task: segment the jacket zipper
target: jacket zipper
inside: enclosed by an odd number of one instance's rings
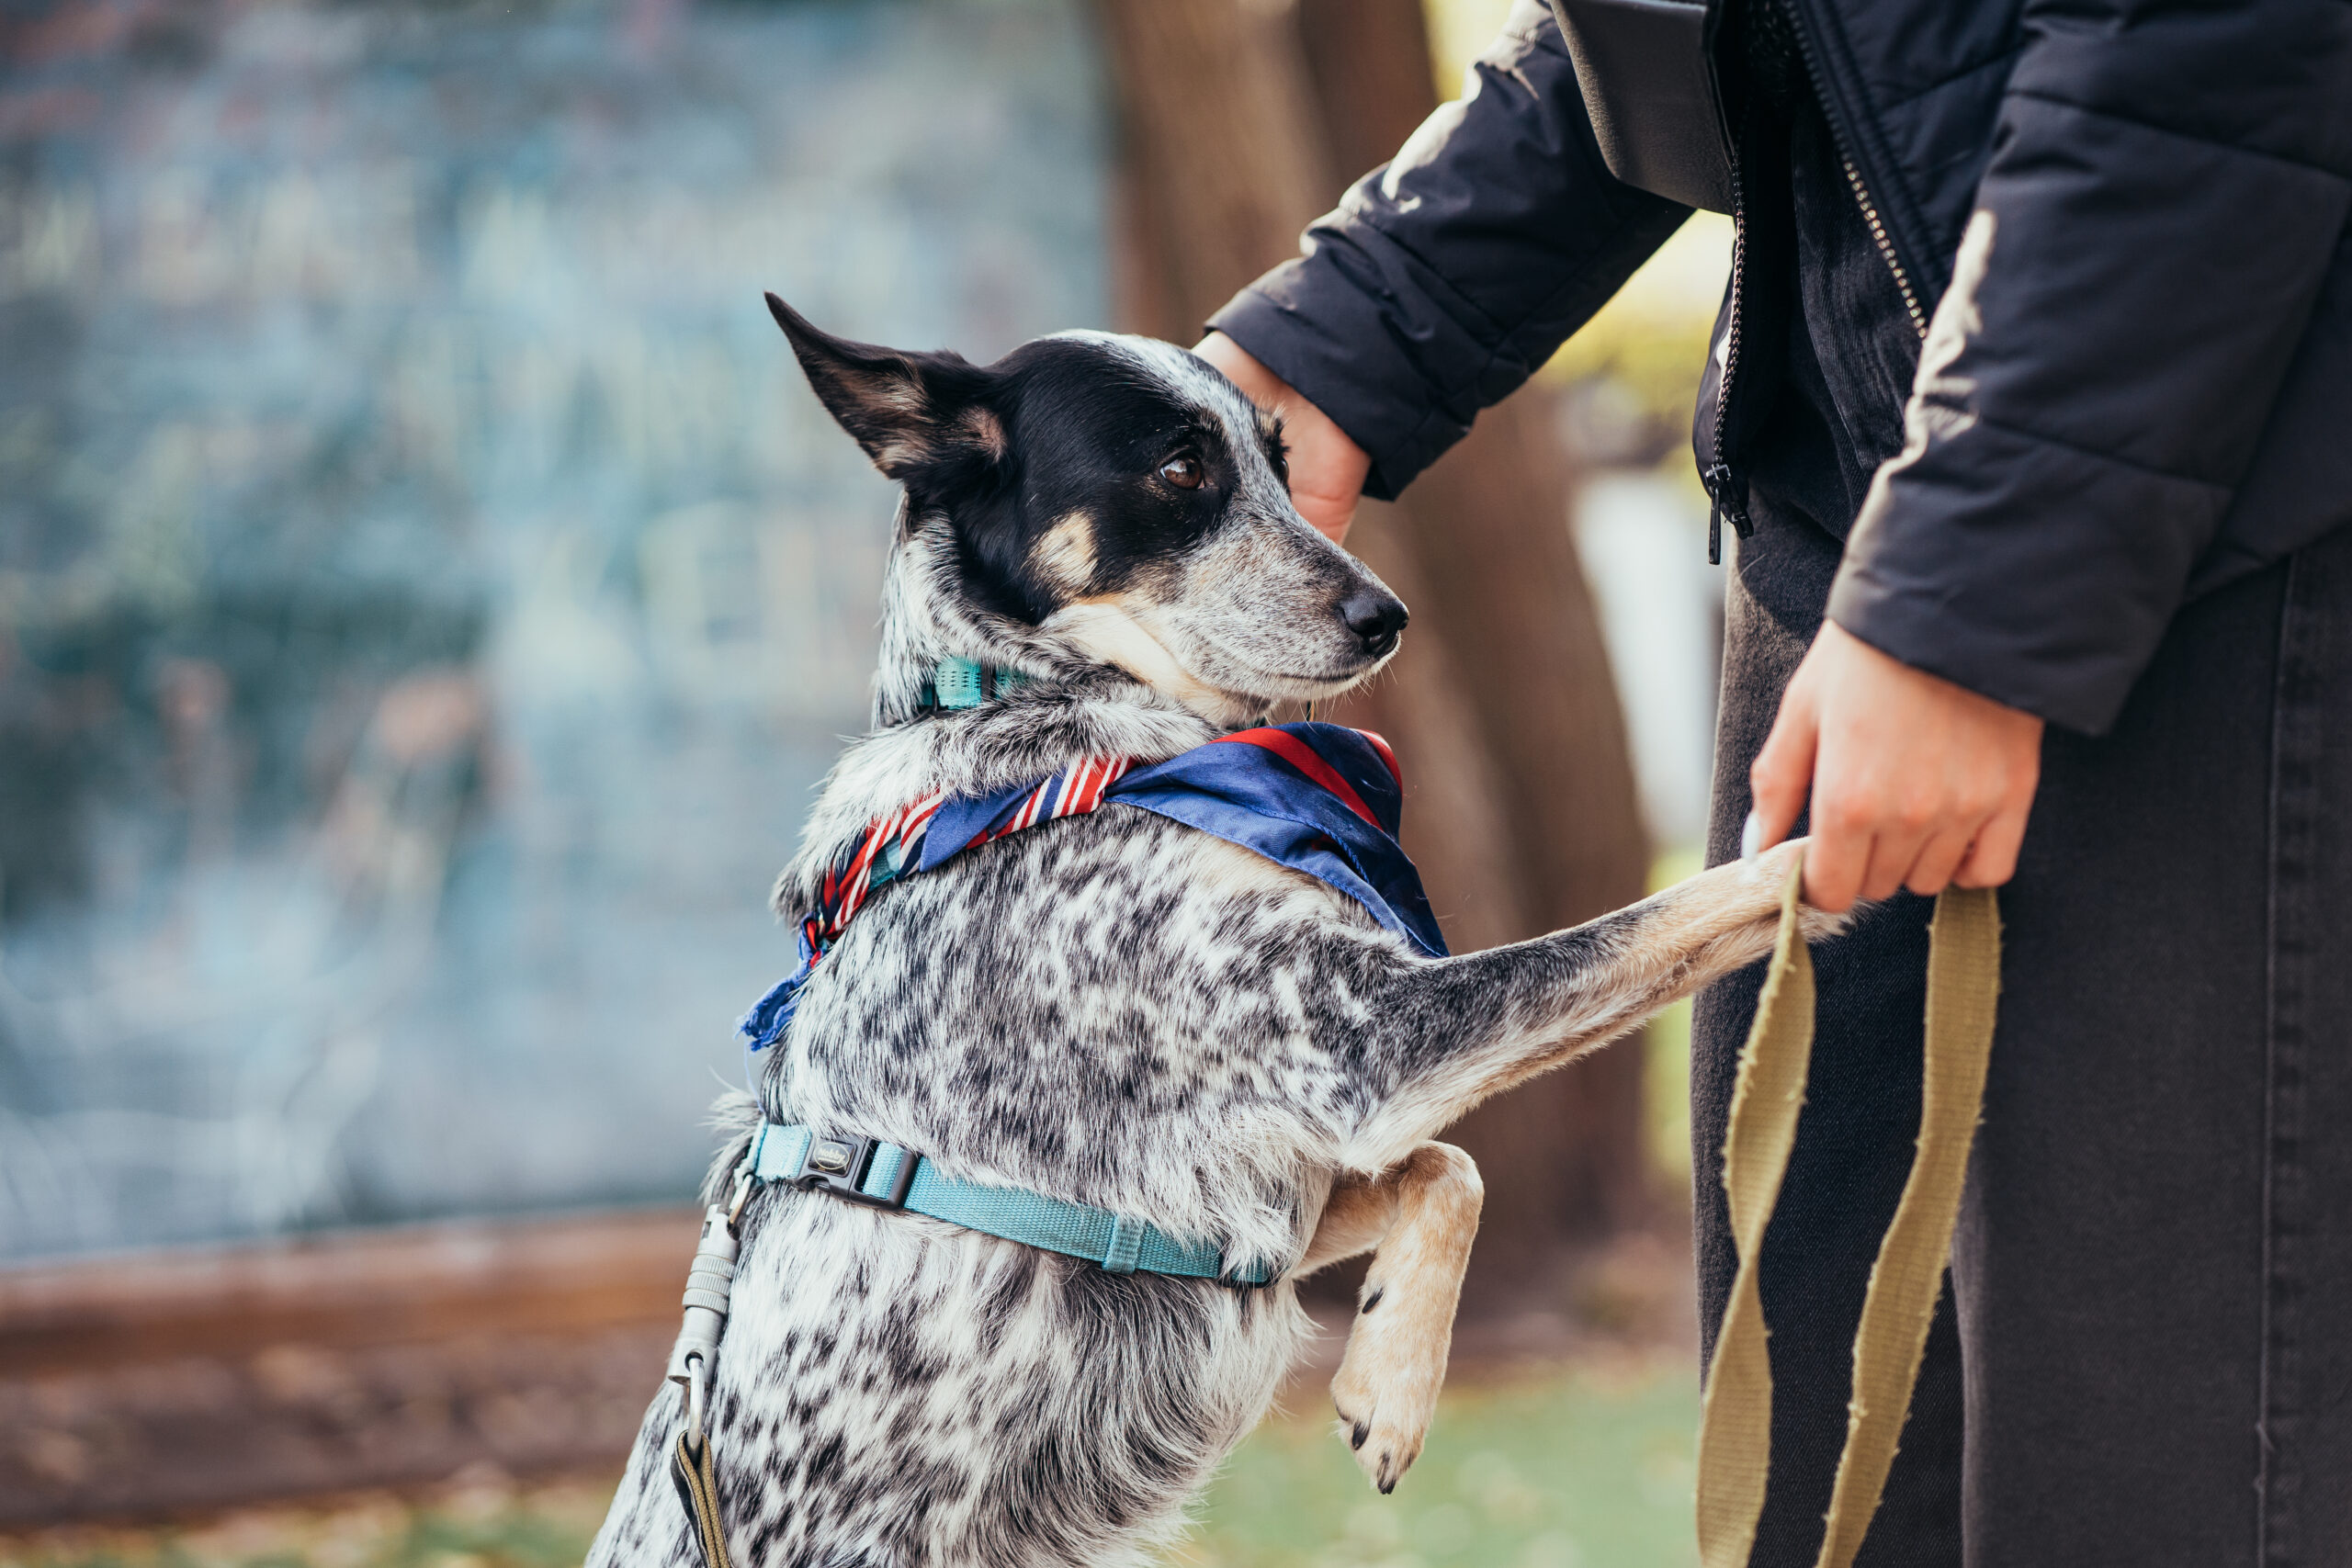
[[[1757,4],[1787,4],[1792,28],[1810,82],[1828,124],[1847,179],[1871,234],[1895,283],[1916,334],[1924,341],[1928,321],[1881,212],[1850,151],[1850,141],[1839,122],[1838,107],[1822,70],[1807,17],[1799,0],[1752,0]]]
[[[1916,334],[1924,341],[1928,329],[1928,320],[1860,172],[1841,144],[1839,148],[1841,165],[1868,227],[1899,291]]]
[[[1708,531],[1708,559],[1711,566],[1722,563],[1722,524],[1728,515],[1736,534],[1744,539],[1753,530],[1745,504],[1744,488],[1725,458],[1732,389],[1739,355],[1747,243],[1743,187],[1737,142],[1734,137],[1729,160],[1734,239],[1730,288],[1711,443],[1713,460],[1700,477],[1711,501]]]
[[[1733,136],[1729,166],[1735,233],[1731,281],[1712,442],[1715,460],[1700,476],[1711,500],[1708,536],[1709,564],[1722,563],[1721,529],[1727,517],[1741,538],[1753,532],[1745,502],[1745,483],[1728,462],[1725,443],[1741,340],[1747,235],[1738,138]],[[1788,4],[1795,39],[1810,82],[1829,125],[1844,175],[1875,244],[1894,282],[1916,335],[1924,341],[1928,326],[1927,315],[1867,183],[1850,152],[1819,63],[1806,17],[1798,0],[1747,0],[1751,4]]]

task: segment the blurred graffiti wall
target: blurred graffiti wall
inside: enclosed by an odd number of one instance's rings
[[[1083,16],[1067,0],[906,4],[67,3],[0,12],[0,1258],[266,1234],[322,1224],[684,1197],[708,1153],[700,1113],[739,1067],[731,1019],[792,960],[763,898],[839,737],[862,727],[891,493],[808,399],[759,299],[766,287],[852,335],[990,357],[1030,334],[1105,320],[1105,111]]]

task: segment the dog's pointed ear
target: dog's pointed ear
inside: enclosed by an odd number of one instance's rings
[[[913,353],[854,342],[822,332],[771,291],[764,298],[818,398],[886,476],[904,483],[927,468],[975,461],[992,464],[1003,456],[1006,442],[1001,418],[988,402],[995,377],[954,353]]]

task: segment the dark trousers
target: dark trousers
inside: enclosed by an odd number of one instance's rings
[[[2094,739],[2052,730],[2018,877],[2000,896],[2006,942],[2000,1019],[1951,1271],[1898,1460],[1860,1561],[1873,1566],[2352,1565],[2352,529],[2184,608],[2111,734]],[[1902,894],[1815,953],[1820,998],[1810,1091],[1760,1269],[1774,1382],[1771,1491],[1752,1562],[1762,1568],[1811,1565],[1847,1421],[1851,1337],[1872,1259],[1908,1168],[1917,1123],[1928,901]],[[1747,775],[1786,682],[1817,629],[1839,546],[1809,522],[1761,507],[1729,592],[1711,862],[1732,857],[1749,802]],[[1699,1282],[1708,1355],[1736,1268],[1719,1174],[1734,1070],[1761,980],[1760,965],[1702,994],[1692,1035]]]

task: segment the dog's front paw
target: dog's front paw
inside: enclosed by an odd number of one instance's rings
[[[1442,1382],[1450,1347],[1451,1302],[1438,1313],[1416,1309],[1412,1291],[1399,1295],[1368,1278],[1340,1366],[1331,1386],[1341,1438],[1351,1445],[1358,1464],[1380,1493],[1388,1495],[1421,1451]]]
[[[1792,871],[1804,852],[1808,840],[1795,837],[1734,863],[1738,869],[1742,885],[1761,897],[1768,897],[1777,904]]]
[[[1789,879],[1808,841],[1804,838],[1788,840],[1739,863],[1743,888],[1757,897],[1771,901],[1770,918],[1777,922],[1780,902]],[[1800,902],[1800,932],[1807,942],[1817,942],[1843,935],[1870,906],[1859,902],[1847,911],[1833,913]]]

